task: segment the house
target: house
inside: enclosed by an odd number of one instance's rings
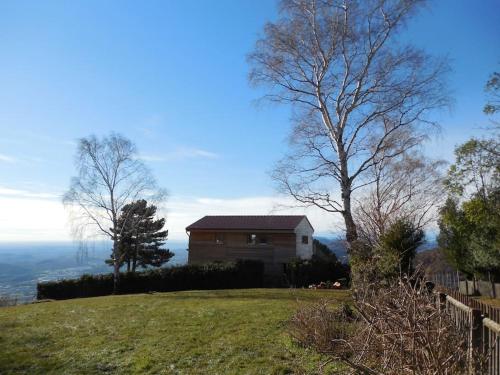
[[[298,216],[268,215],[264,216],[206,216],[185,228],[189,235],[188,264],[197,264],[218,261],[231,261],[239,259],[261,260],[265,266],[265,272],[269,274],[283,272],[290,261],[297,258],[310,259],[313,253],[313,237],[314,229],[305,215]]]

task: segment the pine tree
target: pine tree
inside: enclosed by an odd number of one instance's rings
[[[127,271],[135,272],[138,267],[145,268],[150,266],[159,267],[166,263],[175,255],[167,249],[162,248],[168,235],[168,230],[163,230],[165,223],[165,218],[156,219],[157,206],[152,205],[148,206],[146,200],[139,200],[124,206],[118,219],[120,225],[118,227],[123,228],[118,235],[119,242],[118,253],[120,266],[127,265]]]

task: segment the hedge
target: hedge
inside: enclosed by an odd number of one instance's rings
[[[341,281],[345,284],[349,282],[350,276],[350,271],[348,266],[341,263],[336,260],[336,257],[324,258],[315,255],[309,260],[296,260],[288,264],[286,275],[290,286],[299,288],[303,287],[307,287],[312,284],[317,284],[321,282],[332,281]]]
[[[263,286],[264,265],[261,261],[243,260],[233,263],[216,263],[201,265],[188,265],[157,269],[140,272],[129,272],[120,274],[120,281],[119,294],[125,294],[156,292],[164,292],[188,290],[228,289],[241,288],[257,288]],[[113,274],[104,274],[100,275],[84,275],[77,279],[67,279],[37,283],[37,299],[54,299],[58,300],[65,299],[101,296],[113,294]]]

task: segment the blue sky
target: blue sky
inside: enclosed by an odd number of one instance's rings
[[[270,105],[256,106],[254,102],[263,92],[248,85],[246,58],[265,22],[277,18],[277,7],[273,1],[225,1],[16,1],[0,1],[0,219],[0,241],[69,239],[66,220],[59,198],[74,173],[73,160],[76,139],[91,134],[103,135],[113,131],[120,132],[134,141],[161,184],[169,190],[171,199],[167,205],[172,236],[182,238],[184,225],[207,213],[267,213],[280,200],[267,173],[285,151],[290,113],[289,108]],[[434,1],[409,26],[404,37],[431,53],[450,57],[453,70],[449,78],[455,101],[453,110],[437,115],[443,126],[442,134],[427,146],[428,154],[451,160],[454,145],[477,133],[487,122],[481,111],[485,100],[483,88],[489,74],[500,66],[500,4],[499,0],[469,1]],[[333,230],[337,219],[311,212],[317,231]],[[26,218],[26,210],[33,216]]]

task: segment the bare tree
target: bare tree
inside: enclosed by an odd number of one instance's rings
[[[354,215],[360,238],[372,245],[376,244],[380,236],[398,220],[403,220],[412,223],[416,229],[423,229],[436,219],[437,207],[443,202],[445,195],[442,170],[446,163],[442,161],[436,161],[428,160],[418,152],[403,154],[396,158],[385,159],[370,169],[369,174],[374,183],[368,186],[360,193],[360,197],[355,200]]]
[[[346,228],[346,238],[348,242],[356,241],[358,234],[352,211],[351,196],[354,191],[370,183],[366,172],[386,159],[396,157],[421,142],[430,125],[436,125],[429,118],[429,112],[448,103],[443,77],[448,68],[447,62],[434,59],[418,49],[398,42],[398,34],[411,16],[423,2],[418,0],[283,0],[281,4],[281,17],[276,23],[268,23],[249,58],[252,68],[249,79],[255,84],[264,84],[271,88],[271,93],[265,98],[282,103],[291,103],[297,116],[295,131],[292,137],[293,152],[277,166],[275,177],[283,190],[305,205],[317,206],[327,211],[342,214]],[[394,141],[410,128],[414,137],[407,138],[395,148]]]
[[[99,140],[94,136],[80,139],[75,162],[79,174],[72,178],[69,190],[64,196],[63,201],[66,207],[71,210],[73,230],[73,234],[80,239],[98,235],[102,235],[111,240],[113,244],[112,254],[114,273],[114,291],[117,292],[119,287],[119,272],[121,261],[119,257],[119,237],[128,220],[119,220],[120,212],[125,205],[139,199],[145,198],[151,201],[159,201],[164,198],[165,192],[157,186],[156,182],[149,170],[137,157],[136,149],[131,141],[118,134],[112,134]]]

